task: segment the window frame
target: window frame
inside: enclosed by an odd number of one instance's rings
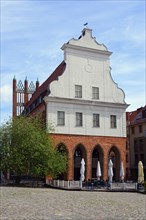
[[[117,127],[117,116],[115,115],[110,115],[110,126],[112,129],[116,129]]]
[[[92,87],[92,99],[99,100],[99,87]],[[97,88],[97,92],[96,90]]]
[[[139,133],[142,133],[143,132],[143,128],[142,125],[139,125]]]
[[[60,126],[64,126],[65,124],[65,112],[63,111],[57,111],[57,125]]]
[[[76,127],[82,127],[83,125],[83,113],[79,112],[76,112]]]
[[[134,134],[135,134],[135,127],[133,125],[131,128],[131,133]]]
[[[82,98],[82,85],[75,85],[75,98]]]
[[[93,127],[95,128],[96,127],[100,127],[100,115],[101,114],[93,113]]]

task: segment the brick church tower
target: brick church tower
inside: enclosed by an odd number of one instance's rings
[[[24,81],[24,85],[20,79],[18,83],[17,82],[17,81],[14,75],[13,82],[13,110],[12,108],[13,112],[13,117],[17,116],[23,113],[24,109],[24,108],[26,104],[30,99],[32,96],[32,95],[36,90],[39,86],[39,82],[37,79],[36,83],[36,87],[32,81],[30,83],[28,87],[28,82],[27,77]]]

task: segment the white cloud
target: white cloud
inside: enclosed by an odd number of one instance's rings
[[[7,84],[3,86],[2,86],[0,90],[1,103],[3,104],[3,105],[12,103],[12,85],[11,84]]]

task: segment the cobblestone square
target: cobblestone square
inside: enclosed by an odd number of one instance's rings
[[[1,198],[0,201],[0,219],[3,220],[70,220],[80,220],[84,219],[93,220],[146,220],[146,195],[138,193],[119,192],[115,192],[73,191],[61,190],[46,188],[30,188],[8,187],[0,187]]]

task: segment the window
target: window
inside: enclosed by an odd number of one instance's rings
[[[75,98],[82,98],[82,86],[80,85],[75,85]]]
[[[126,163],[130,162],[129,161],[128,154],[126,154]]]
[[[138,141],[136,140],[134,140],[134,150],[136,154],[138,151]]]
[[[132,134],[136,133],[135,132],[135,130],[133,126],[131,129]]]
[[[116,115],[111,115],[110,118],[111,122],[110,120],[111,124],[111,128],[116,128],[117,127],[116,120]]]
[[[57,114],[58,115],[58,119],[57,124],[60,125],[65,125],[65,112],[61,111],[58,111]]]
[[[93,114],[93,127],[99,127],[99,114]]]
[[[82,126],[82,113],[77,112],[76,115],[76,126]]]
[[[135,166],[139,165],[138,164],[138,156],[139,155],[135,154]]]
[[[142,125],[139,125],[139,133],[142,133]]]
[[[97,87],[92,87],[92,98],[95,99],[99,99],[99,88]]]
[[[140,139],[139,142],[140,153],[141,152],[145,151],[144,150],[144,139]]]
[[[130,149],[129,148],[129,144],[127,140],[126,142],[126,150]]]

